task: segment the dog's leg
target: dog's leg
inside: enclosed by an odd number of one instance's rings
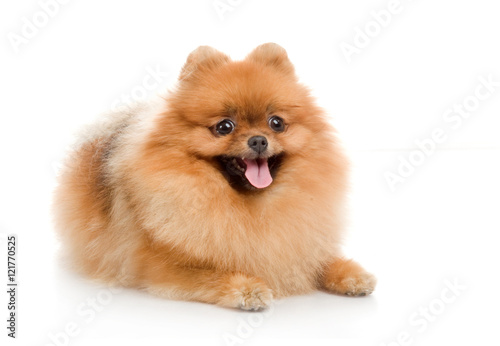
[[[257,310],[268,307],[272,301],[273,297],[271,289],[259,278],[248,276],[241,273],[219,272],[208,269],[188,268],[168,266],[159,270],[155,268],[154,272],[149,271],[144,278],[143,284],[148,291],[156,295],[170,299],[187,300],[191,300],[215,304],[226,307],[235,308],[239,308],[245,310]]]
[[[343,258],[337,258],[330,262],[325,268],[320,279],[320,286],[325,289],[332,292],[352,296],[363,296],[372,293],[376,284],[376,278],[371,274],[365,271],[359,264],[352,260],[347,260]]]

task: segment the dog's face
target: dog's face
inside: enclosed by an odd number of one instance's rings
[[[192,155],[216,164],[227,179],[235,187],[253,190],[267,188],[279,172],[281,165],[285,163],[290,156],[303,154],[310,148],[315,146],[314,134],[322,130],[320,121],[315,115],[320,116],[321,111],[315,107],[306,88],[298,83],[292,66],[284,49],[275,44],[265,44],[256,48],[245,60],[233,62],[225,55],[210,47],[202,46],[190,54],[181,74],[178,88],[172,95],[169,101],[169,111],[176,115],[175,135],[177,144]]]

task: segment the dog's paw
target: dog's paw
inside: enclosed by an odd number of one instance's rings
[[[235,274],[229,278],[227,285],[219,302],[219,305],[230,307],[239,308],[245,310],[260,310],[268,307],[272,303],[273,299],[272,291],[261,279],[246,276],[241,274]]]
[[[364,272],[356,276],[343,278],[337,282],[331,282],[329,289],[337,293],[344,294],[350,296],[363,296],[368,295],[372,293],[375,287],[376,283],[376,278],[371,274]]]
[[[239,291],[237,300],[238,302],[238,307],[244,310],[258,310],[266,308],[272,303],[273,297],[271,290],[264,285],[252,287]]]
[[[343,294],[351,296],[364,296],[372,293],[375,288],[377,280],[373,275],[367,272],[357,263],[351,260],[339,259],[332,262],[327,268],[323,278],[323,287],[329,291],[340,294]]]

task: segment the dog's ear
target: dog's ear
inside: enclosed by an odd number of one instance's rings
[[[259,62],[268,65],[272,66],[286,73],[294,74],[294,68],[288,57],[286,50],[277,44],[275,43],[265,43],[255,48],[247,57],[247,59]]]
[[[209,69],[223,64],[229,61],[230,59],[227,55],[209,46],[200,46],[192,52],[190,54],[180,73],[179,80],[185,79],[196,71],[203,68],[207,68]]]

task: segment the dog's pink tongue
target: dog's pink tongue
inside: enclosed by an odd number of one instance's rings
[[[270,185],[273,180],[270,173],[268,165],[267,159],[243,159],[247,167],[245,172],[245,176],[252,185],[257,188],[264,188]]]

